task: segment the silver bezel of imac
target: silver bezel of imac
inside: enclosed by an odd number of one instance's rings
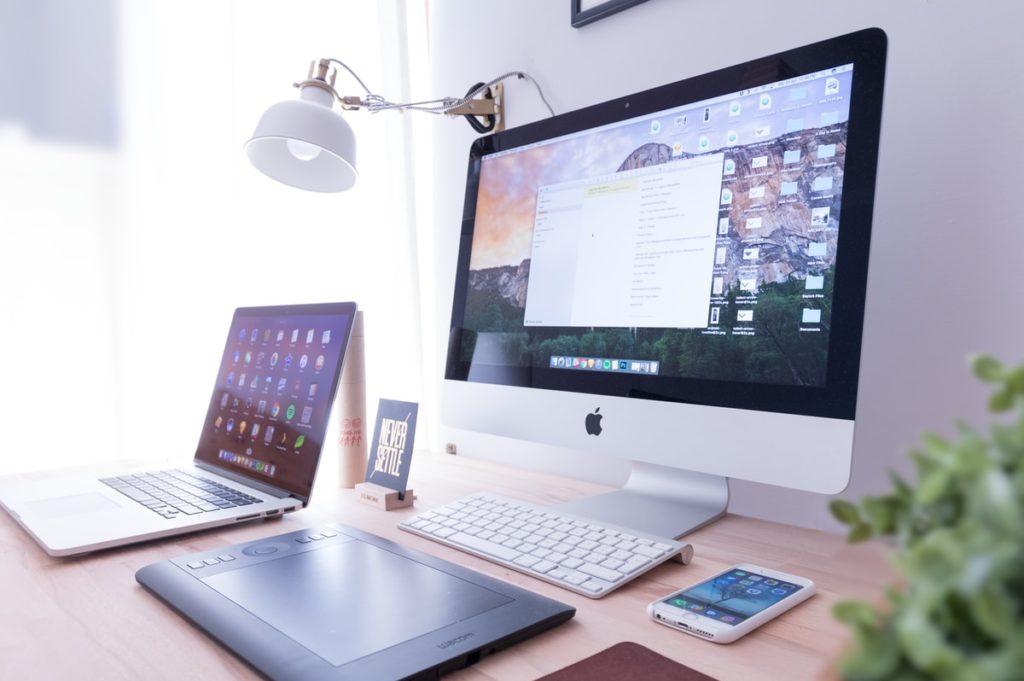
[[[848,485],[851,467],[865,295],[887,40],[881,29],[867,29],[480,138],[471,148],[441,414],[445,426],[541,443],[632,461],[632,474],[622,489],[569,504],[570,511],[608,522],[677,538],[720,517],[728,505],[730,477],[824,494],[837,494]],[[830,71],[844,73],[840,86],[849,109],[837,128],[833,123],[780,136],[769,165],[780,180],[768,189],[779,193],[773,210],[785,212],[777,185],[783,180],[783,145],[826,139],[828,134],[839,134],[842,163],[830,172],[840,178],[824,220],[829,247],[825,296],[805,305],[818,305],[823,334],[806,369],[780,349],[774,371],[746,380],[724,367],[682,367],[676,371],[632,371],[609,349],[613,363],[583,371],[560,367],[584,351],[561,351],[565,358],[536,352],[541,333],[521,293],[506,291],[517,274],[513,265],[487,273],[472,261],[481,173],[487,160],[586,134],[655,119],[684,121],[686,111],[723,111],[735,100],[770,92],[782,102],[785,89],[822,79]],[[501,295],[519,296],[509,309],[521,307],[519,327],[495,329],[482,328],[480,281],[504,281]],[[713,156],[718,168],[742,147],[722,147],[681,155],[699,161]],[[808,217],[823,196],[804,174],[799,194]],[[800,248],[799,233],[777,226],[781,248]],[[719,240],[732,239],[742,248],[750,235],[733,226],[726,236],[717,217]],[[526,281],[541,270],[536,250],[519,268]],[[617,329],[612,325],[565,324],[567,334]],[[525,338],[521,355],[510,354],[509,333]],[[783,279],[761,283],[788,285],[801,265],[795,265]],[[699,327],[663,328],[673,333],[702,333]],[[801,257],[783,249],[781,258],[791,265]],[[827,164],[806,165],[812,178]],[[752,323],[746,334],[770,331]],[[742,329],[734,324],[727,335],[738,338]],[[665,152],[657,164],[679,160]],[[747,146],[768,149],[775,139]],[[733,207],[714,207],[731,219]]]

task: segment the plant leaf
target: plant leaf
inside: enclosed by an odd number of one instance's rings
[[[996,359],[989,355],[975,355],[970,358],[971,368],[976,376],[980,379],[987,382],[1002,382],[1005,378],[1006,373],[1002,364]]]
[[[1013,405],[1013,392],[1007,387],[1003,387],[991,396],[988,403],[989,410],[995,413],[1005,412],[1011,409]]]
[[[861,515],[859,510],[855,504],[843,499],[833,499],[829,505],[831,512],[835,518],[844,524],[849,525],[854,525],[861,522]]]

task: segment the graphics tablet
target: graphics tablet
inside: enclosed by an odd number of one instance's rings
[[[326,525],[152,564],[136,572],[137,581],[218,641],[271,679],[329,680],[431,678],[469,665],[483,657],[573,618],[575,608],[353,528],[340,525]]]

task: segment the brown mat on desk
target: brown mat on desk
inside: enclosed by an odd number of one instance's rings
[[[625,679],[641,679],[645,681],[717,681],[711,677],[691,669],[636,643],[624,642],[615,645],[596,654],[539,679],[538,681],[621,681]]]

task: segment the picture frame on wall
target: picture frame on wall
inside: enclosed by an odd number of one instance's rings
[[[647,0],[570,0],[571,8],[571,24],[575,29],[611,15],[646,1]]]

